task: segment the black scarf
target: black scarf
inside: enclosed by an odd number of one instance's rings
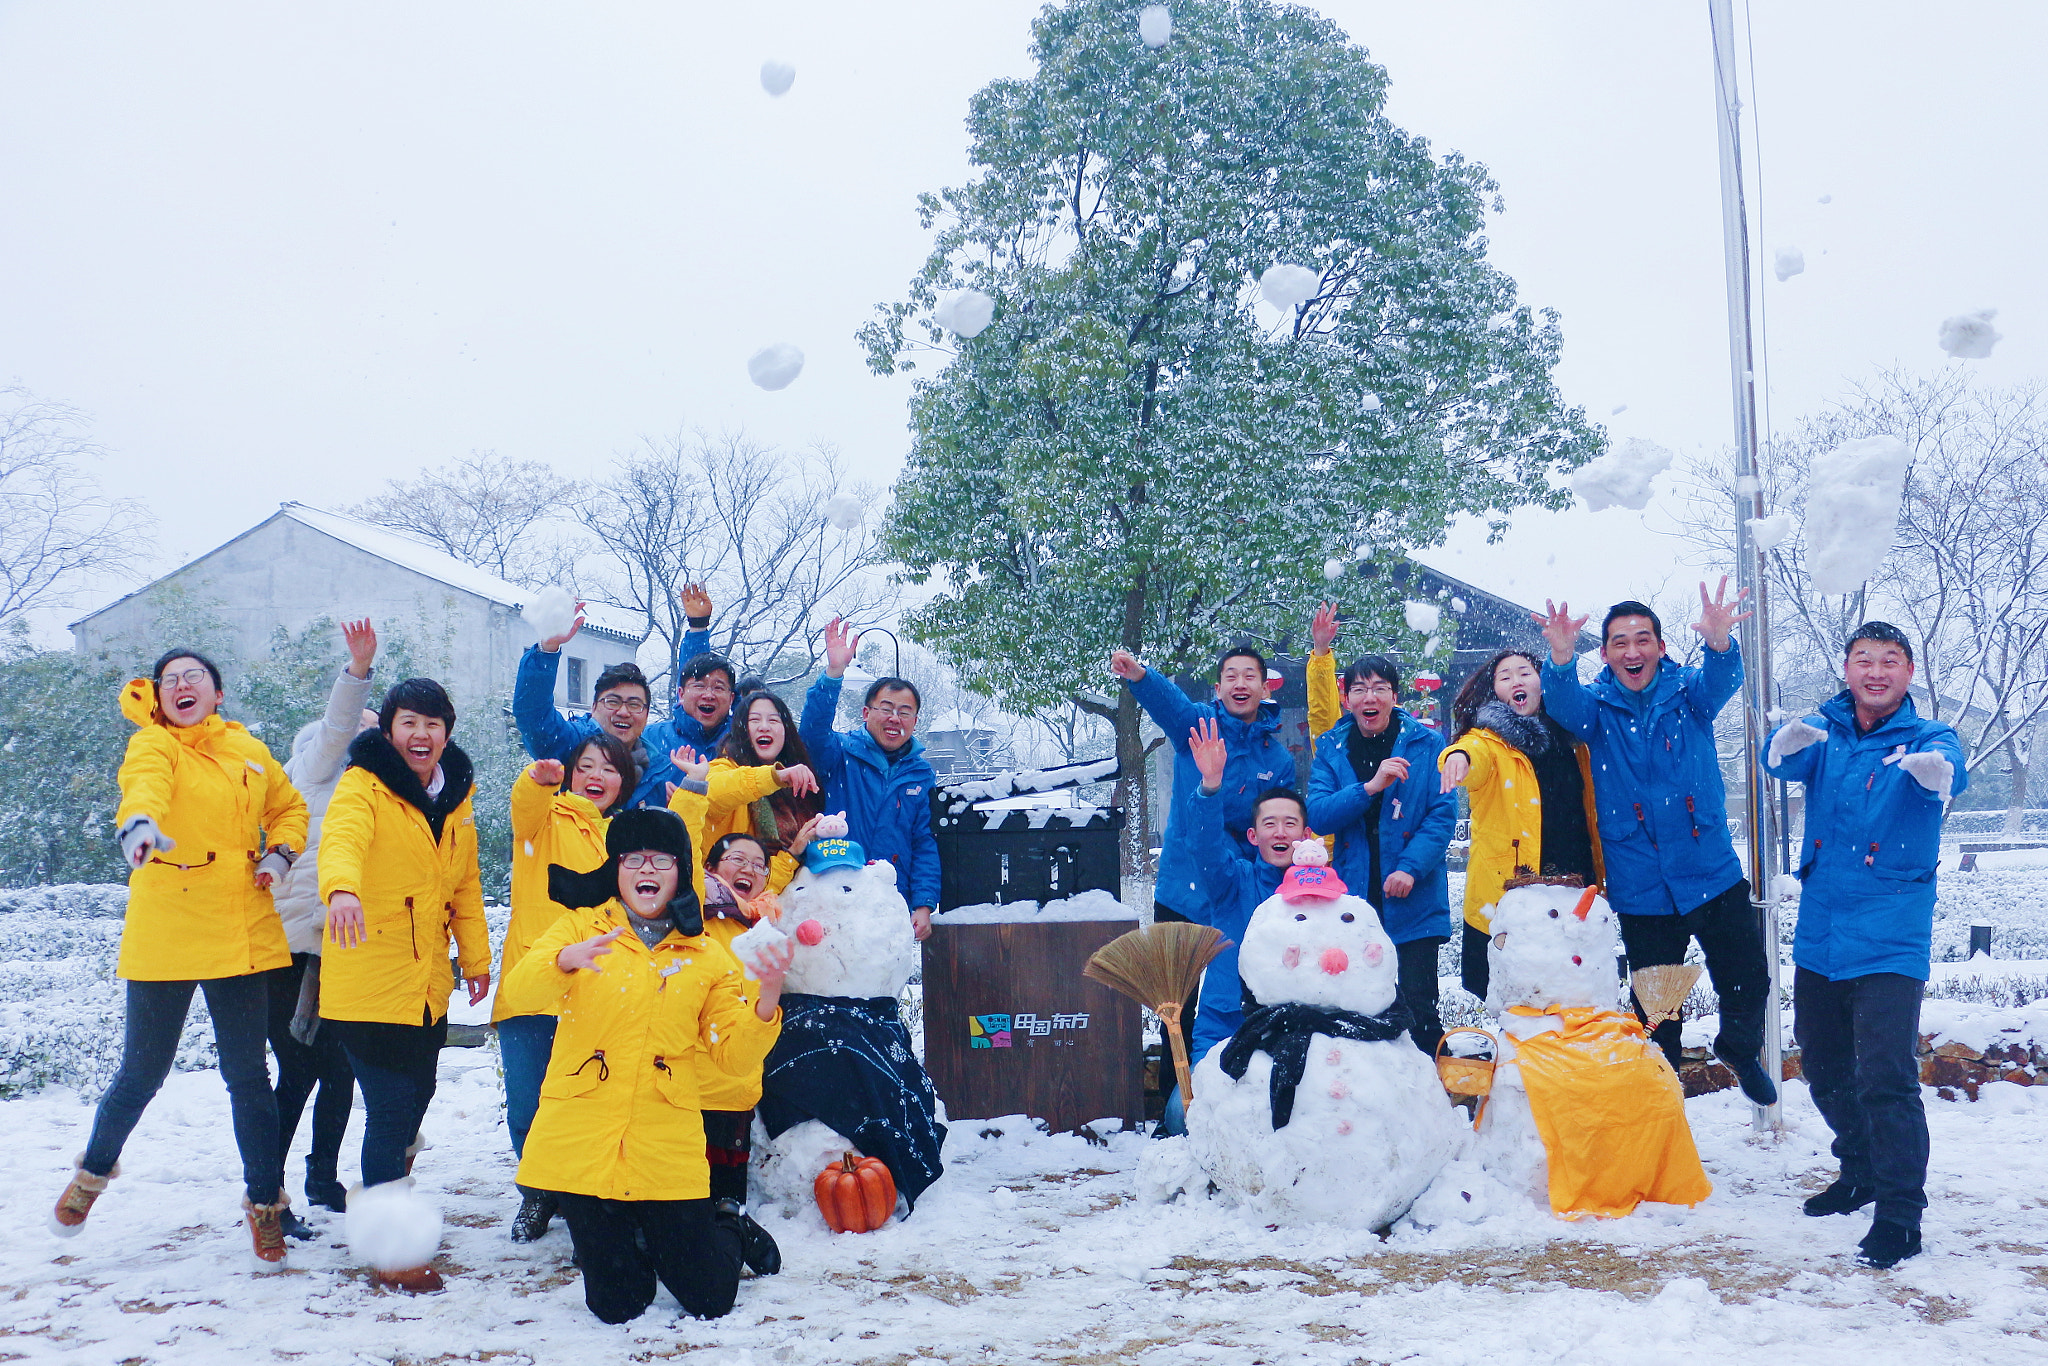
[[[364,768],[401,799],[417,808],[427,819],[437,845],[441,838],[445,820],[470,794],[473,783],[473,767],[470,758],[450,740],[439,760],[444,783],[438,796],[429,798],[424,785],[383,731],[371,728],[358,734],[348,749],[348,766]]]
[[[1388,717],[1387,725],[1377,734],[1368,735],[1358,726],[1355,717],[1346,740],[1347,756],[1360,782],[1369,782],[1377,772],[1381,763],[1392,756],[1401,728],[1401,718],[1398,712]],[[1384,789],[1372,794],[1358,822],[1368,851],[1368,873],[1363,895],[1376,912],[1383,910],[1384,892],[1378,825],[1385,793]]]
[[[1272,1128],[1276,1131],[1290,1122],[1296,1089],[1303,1075],[1312,1036],[1319,1034],[1338,1039],[1380,1042],[1393,1040],[1412,1027],[1412,1014],[1398,993],[1392,1004],[1381,1014],[1368,1016],[1355,1012],[1294,1002],[1259,1007],[1247,1013],[1239,1029],[1226,1045],[1219,1061],[1222,1071],[1235,1080],[1243,1078],[1254,1052],[1265,1052],[1274,1060],[1269,1082]]]

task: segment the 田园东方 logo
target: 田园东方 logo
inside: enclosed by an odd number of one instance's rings
[[[1045,1038],[1053,1046],[1070,1046],[1077,1041],[1070,1038],[1051,1037],[1057,1033],[1084,1030],[1089,1027],[1089,1012],[1056,1012],[1046,1016],[1031,1011],[1014,1013],[972,1014],[968,1016],[971,1048],[1010,1048],[1018,1038],[1033,1047],[1038,1039]]]

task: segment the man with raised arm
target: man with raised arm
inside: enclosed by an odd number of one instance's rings
[[[1603,622],[1601,652],[1605,665],[1589,685],[1579,682],[1575,646],[1587,617],[1572,618],[1568,604],[1546,604],[1548,616],[1538,616],[1551,652],[1541,679],[1546,712],[1589,746],[1609,902],[1617,913],[1630,969],[1683,962],[1689,942],[1697,939],[1721,1010],[1713,1054],[1733,1071],[1747,1097],[1758,1106],[1775,1103],[1778,1087],[1761,1062],[1770,971],[1760,924],[1728,830],[1724,789],[1713,732],[1715,716],[1742,686],[1742,663],[1731,629],[1751,614],[1738,611],[1746,589],[1727,602],[1725,575],[1712,599],[1701,582],[1701,617],[1692,627],[1707,646],[1701,668],[1683,667],[1667,658],[1658,614],[1641,602],[1625,601],[1610,607]],[[1652,1033],[1676,1071],[1681,1061],[1680,1026],[1671,1019]]]

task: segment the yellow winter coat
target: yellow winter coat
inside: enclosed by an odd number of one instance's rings
[[[1488,911],[1499,900],[1516,867],[1542,869],[1540,789],[1534,768],[1527,756],[1489,729],[1474,728],[1463,733],[1439,755],[1439,770],[1451,753],[1465,753],[1471,766],[1465,785],[1470,807],[1470,840],[1464,909],[1464,921],[1483,933],[1490,931]],[[1581,773],[1586,819],[1597,881],[1604,883],[1604,869],[1588,747],[1578,742],[1573,746]]]
[[[559,1023],[539,1105],[515,1179],[521,1186],[617,1200],[689,1200],[709,1197],[709,1173],[701,1111],[707,1103],[702,1081],[715,1073],[757,1076],[779,1032],[781,1016],[764,1023],[755,1016],[756,984],[746,981],[735,959],[710,936],[671,933],[650,951],[629,924],[629,914],[615,901],[564,916],[539,937],[500,989],[515,1013],[559,1012]],[[595,971],[564,972],[554,962],[562,946],[624,927]]]
[[[175,844],[129,875],[130,896],[117,963],[117,976],[136,981],[198,980],[245,975],[288,965],[291,953],[270,891],[255,886],[254,866],[268,845],[303,850],[308,828],[307,806],[267,748],[241,725],[215,715],[192,727],[174,727],[160,720],[152,681],[138,678],[125,685],[119,702],[124,716],[139,728],[128,744],[118,777],[121,798],[116,815],[117,828],[135,815],[147,815]]]
[[[1343,714],[1336,673],[1334,653],[1318,655],[1312,652],[1308,659],[1305,673],[1308,698],[1308,720],[1312,753],[1314,742],[1339,722]],[[1335,834],[1326,834],[1321,837],[1326,848],[1334,854]]]
[[[756,835],[753,804],[778,790],[774,765],[741,765],[724,757],[712,762],[707,779],[708,790],[702,833],[703,843],[697,850],[700,864],[713,843],[729,833]],[[769,890],[779,894],[800,868],[799,861],[784,851],[771,855],[768,882]]]
[[[762,1065],[757,1062],[752,1068],[740,1073],[730,1074],[711,1068],[700,1068],[701,1107],[707,1110],[748,1111],[758,1104],[762,1089]],[[721,914],[706,914],[704,922],[706,936],[730,952],[731,942],[750,927],[746,922]],[[773,904],[773,893],[757,899],[756,904]],[[748,981],[749,988],[758,985]]]
[[[555,863],[579,872],[593,870],[608,861],[605,838],[609,822],[586,797],[532,781],[530,768],[514,781],[510,804],[513,839],[510,898],[511,912],[499,962],[500,987],[537,937],[569,910],[548,898],[548,867]],[[511,1016],[501,989],[493,1004],[492,1024]]]
[[[481,896],[470,761],[451,743],[441,759],[446,791],[463,794],[447,813],[437,842],[425,813],[398,792],[419,786],[383,732],[372,730],[361,734],[350,750],[351,766],[337,783],[324,823],[319,865],[321,900],[330,905],[336,892],[351,892],[363,902],[365,941],[344,949],[324,930],[320,1010],[322,1018],[420,1025],[445,1016],[453,986],[449,957],[451,929],[465,978],[489,973],[490,949]]]

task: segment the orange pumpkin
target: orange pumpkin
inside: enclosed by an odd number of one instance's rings
[[[814,1183],[816,1202],[829,1228],[834,1232],[868,1232],[882,1227],[893,1213],[897,1196],[893,1175],[885,1164],[873,1157],[857,1157],[849,1152],[819,1174]]]

